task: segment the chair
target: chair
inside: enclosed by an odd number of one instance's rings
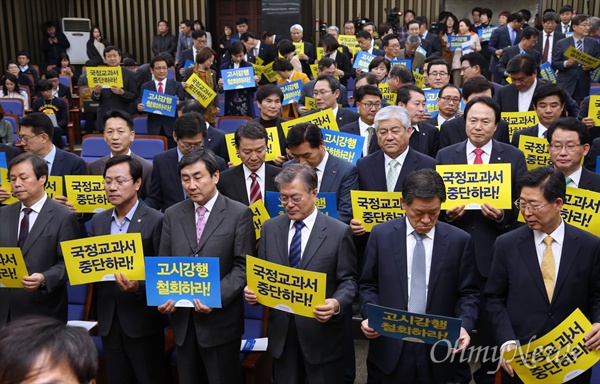
[[[347,81],[347,89],[350,93],[350,91],[354,91],[355,87],[355,81],[351,76]]]
[[[25,92],[27,94],[27,98],[29,106],[29,110],[31,110],[33,105],[33,100],[34,98],[31,93],[29,86],[25,85],[20,85],[20,90]]]
[[[148,134],[148,130],[147,123],[148,117],[146,116],[136,116],[138,117],[134,117],[133,121],[134,125],[134,130],[137,136],[139,134],[146,135]]]
[[[600,94],[600,84],[598,83],[594,83],[592,84],[591,84],[589,96],[594,95]]]
[[[243,376],[246,384],[267,383],[271,383],[272,361],[272,357],[269,352],[240,352],[240,358],[243,368]],[[253,339],[267,336],[267,328],[268,308],[261,305],[250,305],[244,299],[244,333],[241,339]]]
[[[261,111],[258,105],[258,101],[256,99],[253,101],[254,115],[260,117],[261,115]]]
[[[136,135],[135,140],[131,144],[131,148],[132,152],[141,157],[151,162],[156,154],[163,152],[168,149],[168,143],[166,137],[162,136],[154,135]]]
[[[110,154],[110,150],[108,146],[104,140],[104,136],[101,134],[90,134],[83,137],[81,153],[81,158],[87,163],[92,162],[105,156]]]
[[[72,79],[71,76],[65,75],[60,75],[59,78],[59,83],[64,85],[70,88],[70,92],[73,93]]]
[[[175,80],[175,71],[174,67],[169,67],[171,68],[168,68],[167,76],[167,80]]]
[[[16,98],[0,98],[0,104],[4,110],[6,114],[13,114],[17,116],[19,120],[23,117],[24,113],[24,104],[22,99]]]
[[[219,104],[219,108],[220,110],[218,114],[217,113],[217,117],[221,117],[224,116],[225,102],[223,98],[219,98],[218,102]]]
[[[252,118],[245,116],[222,116],[217,119],[217,125],[219,129],[227,133],[234,133],[239,127],[247,122],[252,120]]]
[[[11,123],[13,129],[14,137],[14,141],[15,145],[19,140],[18,137],[18,133],[19,123],[18,125],[19,120],[17,115],[11,114],[4,114],[4,119]]]

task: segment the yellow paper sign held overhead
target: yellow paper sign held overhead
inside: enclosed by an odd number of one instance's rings
[[[100,85],[104,87],[110,87],[115,86],[123,89],[123,78],[122,71],[121,67],[117,66],[115,67],[86,67],[86,74],[88,82],[90,89],[93,89],[96,85]]]

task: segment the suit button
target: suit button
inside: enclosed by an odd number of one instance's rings
[[[550,318],[553,318],[553,314],[551,313],[548,314]]]

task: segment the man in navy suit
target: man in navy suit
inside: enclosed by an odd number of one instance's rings
[[[571,21],[573,29],[573,36],[559,41],[553,51],[552,58],[552,68],[558,71],[557,80],[557,84],[563,87],[567,93],[572,96],[579,105],[584,98],[589,95],[591,79],[590,78],[591,68],[565,56],[564,54],[570,46],[598,59],[600,56],[600,45],[597,40],[588,37],[590,27],[588,15],[578,14]]]
[[[153,76],[153,80],[143,84],[140,91],[140,96],[137,107],[138,111],[143,112],[145,107],[141,102],[144,90],[161,93],[177,97],[177,103],[185,98],[185,93],[180,83],[173,80],[167,80],[168,66],[166,60],[161,56],[155,56],[150,63],[150,70]],[[149,113],[147,119],[148,133],[152,135],[161,135],[166,137],[169,144],[169,148],[174,148],[176,145],[173,139],[173,127],[176,116],[172,117],[160,114]],[[177,108],[174,104],[173,108]]]
[[[367,84],[357,89],[354,96],[360,117],[357,121],[341,126],[339,131],[361,136],[365,138],[362,150],[362,157],[366,156],[379,150],[380,148],[377,142],[377,137],[375,133],[376,129],[374,125],[374,120],[376,115],[382,106],[382,95],[380,89],[376,86]]]
[[[430,42],[430,50],[428,50],[428,56],[441,56],[442,49],[441,46],[441,42],[439,36],[435,33],[429,33],[428,28],[428,20],[426,16],[419,16],[415,18],[420,24],[419,29],[419,33],[421,38]]]
[[[302,84],[301,95],[297,104],[297,108],[300,115],[307,113],[308,109],[305,105],[305,98],[308,97],[314,98],[313,91],[314,93],[314,86],[316,79],[310,81]],[[318,63],[317,72],[318,76],[325,75],[330,75],[335,76],[337,68],[335,60],[324,56]],[[345,108],[349,107],[348,100],[348,92],[346,86],[340,83],[340,94],[336,102]]]
[[[411,173],[404,179],[401,200],[406,217],[379,224],[373,228],[367,246],[365,263],[359,282],[359,290],[362,318],[361,329],[370,342],[367,364],[369,382],[388,383],[408,382],[413,383],[470,382],[471,374],[467,363],[450,362],[448,349],[425,345],[382,336],[369,326],[368,304],[379,305],[412,312],[460,318],[462,322],[459,339],[455,347],[459,352],[470,345],[470,333],[475,326],[479,294],[472,241],[468,233],[437,220],[441,205],[447,198],[442,177],[432,169],[423,169]],[[420,241],[426,250],[421,254],[416,246]],[[436,360],[440,363],[433,363],[433,358],[439,354],[446,356]]]
[[[185,67],[185,63],[189,61],[196,64],[196,56],[199,51],[206,47],[207,41],[207,36],[205,30],[195,30],[191,32],[191,36],[193,43],[192,47],[183,51],[182,50],[181,58],[178,62],[177,69],[178,79],[185,78],[185,72],[187,68]]]
[[[498,238],[493,247],[493,261],[485,292],[489,316],[492,320],[497,345],[504,352],[538,339],[554,329],[574,311],[579,308],[593,325],[591,329],[583,329],[585,336],[585,345],[588,350],[600,348],[600,286],[598,278],[600,274],[600,238],[565,223],[561,217],[561,209],[566,199],[566,185],[563,173],[549,167],[541,167],[529,171],[518,180],[518,199],[515,203],[520,209],[527,224]],[[502,359],[502,383],[520,383],[512,368]],[[574,383],[590,383],[592,373],[590,369],[570,381]]]
[[[406,108],[411,117],[412,132],[410,138],[410,147],[417,151],[434,158],[438,152],[439,146],[439,131],[436,127],[422,121],[425,109],[425,97],[423,89],[411,84],[403,86],[398,89],[397,105]]]
[[[341,85],[335,77],[331,75],[320,75],[316,80],[314,86],[313,94],[317,108],[318,109],[307,113],[308,114],[315,113],[326,109],[331,108],[336,119],[338,127],[357,121],[359,117],[359,114],[349,109],[339,107],[337,100],[340,94],[340,89]]]
[[[496,66],[503,50],[510,46],[516,45],[521,39],[522,27],[525,22],[524,17],[518,12],[511,15],[508,19],[508,24],[493,31],[488,46],[488,50],[492,58],[490,66],[491,72],[493,75],[493,81],[501,84],[502,76],[503,75],[496,72]]]
[[[565,36],[557,26],[560,21],[559,16],[554,12],[547,12],[543,15],[542,22],[543,20],[542,30],[534,49],[542,54],[541,64],[552,61],[552,52],[558,42],[559,41],[565,38]]]
[[[414,19],[409,21],[407,25],[408,36],[413,35],[418,35],[421,39],[420,45],[426,52],[426,57],[430,57],[433,52],[432,44],[433,45],[432,41],[428,39],[422,37],[421,28],[421,23],[418,19]],[[405,46],[405,42],[402,42],[403,46]],[[440,47],[441,49],[441,42]]]
[[[321,130],[317,125],[308,123],[300,123],[290,128],[288,133],[287,140],[291,155],[295,158],[293,161],[287,162],[284,166],[291,163],[306,163],[317,171],[319,192],[335,192],[338,212],[338,219],[346,224],[349,223],[352,217],[352,206],[350,196],[350,191],[358,188],[358,174],[356,166],[347,161],[334,156],[327,152]]]
[[[177,146],[154,156],[152,164],[152,176],[148,196],[144,201],[149,206],[164,212],[169,207],[186,199],[187,197],[181,185],[177,165],[183,156],[195,149],[202,147],[206,139],[206,125],[204,119],[200,114],[193,112],[188,112],[181,115],[175,122],[173,136]],[[218,166],[219,171],[223,171],[227,169],[227,165],[221,157],[215,156]]]
[[[261,60],[262,65],[267,65],[274,61],[278,57],[278,53],[277,49],[274,45],[262,42],[254,33],[248,32],[242,34],[240,40],[246,45],[247,51],[248,61],[252,63],[257,63],[257,57]],[[269,84],[269,81],[263,75],[258,85],[264,85]]]
[[[212,126],[207,122],[205,120],[205,125],[207,129],[207,132],[204,137],[203,143],[204,147],[212,150],[215,154],[224,159],[226,163],[229,162],[229,156],[225,139],[225,132]],[[188,99],[181,102],[178,106],[178,115],[180,116],[185,113],[191,112],[195,112],[201,115],[204,120],[205,112],[204,108],[196,99]]]
[[[496,73],[504,75],[503,76],[502,84],[508,84],[505,79],[508,75],[506,72],[506,68],[510,60],[514,57],[521,54],[527,54],[533,57],[536,64],[539,66],[541,62],[541,53],[534,49],[534,47],[538,41],[539,33],[537,29],[533,28],[526,28],[522,33],[520,42],[513,46],[504,49],[496,67]]]

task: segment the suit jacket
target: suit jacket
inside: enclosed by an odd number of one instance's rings
[[[465,131],[466,124],[464,114],[463,116],[459,116],[451,120],[444,122],[440,128],[440,136],[439,140],[440,144],[440,150],[451,145],[459,143],[467,140],[466,129]],[[493,138],[497,141],[509,144],[509,139],[508,124],[502,119],[498,124],[496,131],[494,133]]]
[[[418,133],[415,129],[411,135],[409,143],[410,147],[433,158],[435,157],[439,149],[439,131],[436,127],[426,123],[422,122],[417,125],[419,129]]]
[[[509,84],[500,88],[499,92],[494,96],[494,100],[498,103],[501,108],[502,112],[518,112],[518,105],[519,92],[513,84]],[[578,117],[580,110],[578,103],[572,98],[570,94],[567,94],[567,100],[565,103],[565,109],[563,112],[562,116],[566,116],[565,111],[568,112],[569,116]],[[534,92],[540,87],[548,83],[541,79],[537,79]],[[533,111],[534,107],[533,104],[530,104],[528,111]]]
[[[225,138],[225,132],[216,128],[210,125],[208,128],[207,134],[204,140],[204,144],[205,148],[211,149],[218,157],[222,158],[225,162],[225,167],[229,160],[229,154],[226,143]],[[219,168],[221,171],[225,169],[221,169],[221,164],[219,164]]]
[[[271,119],[271,123],[267,122],[263,122],[260,117],[253,119],[252,122],[258,123],[262,125],[266,128],[273,127],[273,126],[277,127],[277,130],[279,138],[280,149],[282,156],[286,157],[286,152],[287,144],[286,135],[283,130],[281,126],[282,123],[288,120],[277,116],[274,123]]]
[[[546,33],[542,30],[539,35],[538,40],[535,46],[534,47],[535,50],[539,52],[543,55],[545,41],[546,39]],[[559,41],[565,38],[565,34],[560,31],[559,32],[559,28],[556,28],[553,34],[552,42],[552,46],[553,50],[558,42]],[[552,58],[550,54],[547,59],[550,63],[552,60]]]
[[[335,60],[337,69],[338,69],[344,72],[344,74],[339,80],[342,85],[347,86],[347,80],[351,77],[352,71],[352,65],[350,61],[350,57],[343,53],[338,51]]]
[[[346,108],[341,108],[338,106],[336,115],[336,119],[338,127],[344,126],[353,122],[357,122],[360,116],[358,113]],[[311,114],[316,113],[321,111],[321,109],[315,109],[304,114],[301,116],[306,116]]]
[[[340,131],[360,136],[361,135],[360,131],[359,122],[358,120],[356,121],[339,127]],[[372,154],[380,149],[376,135],[374,133],[368,146],[368,154]],[[362,157],[362,151],[361,154]]]
[[[246,255],[256,255],[256,240],[251,210],[242,204],[219,194],[207,220],[199,244],[196,240],[195,206],[193,201],[188,199],[167,209],[165,213],[159,251],[160,256],[207,256],[219,258],[220,268],[222,308],[214,308],[210,314],[199,313],[190,308],[178,308],[170,317],[176,344],[180,347],[187,337],[188,322],[192,316],[199,345],[204,348],[213,347],[237,340],[240,342],[244,327],[242,291],[246,283],[246,275],[245,271]]]
[[[68,302],[66,285],[67,275],[60,242],[76,239],[80,233],[75,215],[66,207],[48,197],[41,209],[37,218],[29,233],[22,249],[23,257],[29,274],[43,273],[47,287],[31,292],[20,289],[4,288],[0,290],[0,326],[6,325],[9,317],[13,321],[27,315],[40,315],[53,317],[65,322],[67,321]],[[0,220],[3,224],[3,229],[0,233],[0,247],[17,247],[20,209],[22,205],[19,201],[0,209]]]
[[[308,60],[300,60],[302,66],[303,71],[310,79],[312,75],[312,73],[310,69],[310,64],[313,64],[317,58],[316,51],[312,43],[306,41],[302,41],[304,44],[304,52],[307,57],[308,55]]]
[[[96,283],[97,295],[97,307],[99,335],[104,336],[109,335],[115,314],[118,313],[119,326],[127,336],[137,338],[152,335],[163,332],[167,322],[167,317],[159,313],[155,307],[147,306],[145,281],[139,281],[139,291],[135,293],[122,292],[114,281]],[[127,233],[140,233],[142,238],[144,256],[157,255],[162,231],[162,213],[146,206],[140,201],[129,225]],[[91,221],[90,236],[110,235],[112,216],[115,208],[111,208],[93,216]]]
[[[297,104],[297,108],[304,107],[305,105],[305,98],[308,97],[314,98],[314,87],[316,80],[312,80],[302,85],[301,94],[300,98]],[[349,107],[348,98],[348,92],[346,86],[341,84],[340,89],[340,94],[337,99],[337,103],[342,105],[342,107],[347,108]]]
[[[509,30],[509,25],[504,25],[506,26],[500,27],[493,31],[489,41],[488,48],[488,52],[490,53],[492,60],[491,59],[490,69],[494,77],[493,81],[500,83],[502,78],[503,78],[503,74],[499,74],[496,70],[496,65],[499,60],[495,54],[496,50],[501,49],[503,50],[512,45]],[[521,41],[522,29],[516,30],[516,36],[514,41],[514,45],[518,44]]]
[[[122,110],[132,115],[137,111],[135,102],[137,99],[137,88],[134,73],[126,68],[122,68],[124,95],[118,95],[112,92],[110,88],[103,88],[99,96],[92,92],[92,100],[99,101],[99,105],[97,113],[97,125],[98,129],[103,131],[103,118],[107,111],[114,109]]]
[[[441,43],[440,39],[438,35],[430,32],[428,32],[425,38],[425,40],[429,41],[431,43],[430,46],[430,50],[427,51],[429,56],[433,55],[437,56],[441,56],[442,49],[441,47]]]
[[[168,137],[171,137],[173,133],[174,123],[177,117],[172,117],[165,115],[161,115],[153,113],[147,113],[147,120],[148,134],[153,135],[160,135],[162,128]],[[164,86],[164,94],[175,96],[177,96],[178,101],[182,101],[185,97],[185,92],[180,83],[173,80],[167,80],[166,78]],[[157,92],[156,84],[154,80],[152,80],[143,84],[140,90],[139,98],[137,103],[141,103],[142,97],[144,90],[155,92]]]
[[[263,65],[267,65],[275,60],[278,56],[278,50],[274,45],[261,42],[260,44],[258,56],[260,58],[263,60]],[[264,85],[269,83],[265,76],[261,76],[261,81],[260,79],[259,85]],[[252,51],[248,52],[249,61],[255,64],[256,60],[252,55]]]
[[[415,52],[413,57],[411,61],[412,70],[414,70],[419,69],[419,73],[423,74],[423,70],[424,62],[426,58],[424,55],[419,52]],[[398,58],[402,60],[406,59],[405,49],[403,48],[399,51]]]
[[[514,57],[521,53],[521,49],[518,43],[515,45],[504,49],[498,62],[496,65],[496,72],[500,74],[504,75],[508,62]],[[538,67],[541,63],[541,52],[534,48],[525,52],[534,58]],[[503,76],[502,84],[508,84]]]
[[[7,165],[8,165],[13,158],[21,154],[20,148],[5,144],[4,143],[0,143],[0,152],[4,152],[5,153]]]
[[[250,205],[248,197],[248,193],[243,165],[239,165],[235,167],[228,169],[220,174],[218,185],[217,185],[220,192],[224,195],[247,206]],[[265,191],[262,192],[263,202],[264,200],[266,191],[277,191],[274,180],[275,176],[281,171],[281,168],[265,163],[265,176],[264,185]]]
[[[513,132],[513,135],[511,140],[511,144],[514,146],[518,148],[519,144],[520,137],[521,135],[528,136],[538,137],[539,133],[539,127],[537,123],[536,125]]]
[[[477,266],[480,275],[488,278],[491,264],[491,246],[499,235],[510,230],[515,222],[518,212],[514,210],[504,210],[504,218],[499,222],[485,218],[479,210],[468,210],[460,219],[452,221],[453,225],[471,234],[474,243]],[[516,182],[527,170],[523,152],[511,145],[492,140],[493,149],[490,158],[490,163],[510,163],[513,188],[513,197],[511,201],[516,200],[515,191]],[[436,159],[440,165],[455,164],[467,164],[466,141],[445,148],[439,151]]]
[[[72,153],[56,148],[56,153],[54,161],[50,174],[52,176],[77,175],[82,175],[86,174],[85,162],[78,156]]]
[[[578,187],[582,189],[590,190],[596,192],[600,192],[600,174],[595,173],[588,170],[584,167],[582,167],[582,172]]]
[[[462,319],[462,326],[468,333],[472,330],[477,319],[479,294],[474,259],[473,242],[468,234],[445,223],[438,221],[435,226],[426,308],[427,314],[455,317]],[[406,231],[406,218],[400,218],[374,226],[370,235],[365,256],[366,260],[359,282],[359,293],[362,317],[366,320],[368,303],[408,311],[408,284]],[[400,358],[404,342],[398,339],[383,337],[371,339],[367,361],[384,374],[390,374],[397,365]],[[444,364],[432,364],[436,379],[446,381],[452,379],[456,373],[457,365]]]
[[[153,159],[151,180],[148,195],[144,201],[148,206],[158,210],[164,211],[168,208],[186,199],[179,174],[178,165],[178,155],[177,148],[173,148],[155,155]],[[223,171],[227,169],[227,165],[223,159],[217,156],[217,161],[219,165],[219,171]]]
[[[590,76],[591,71],[584,71],[579,63],[569,67],[564,67],[564,62],[568,59],[564,54],[570,46],[575,46],[574,37],[570,37],[559,41],[553,49],[552,58],[552,68],[558,71],[557,80],[557,84],[561,86],[569,95],[573,95],[576,88],[584,89],[586,94],[589,94],[589,89],[591,81]],[[600,58],[600,45],[597,40],[585,36],[583,43],[583,52],[596,58]],[[581,102],[580,99],[575,101]]]
[[[268,331],[269,342],[268,349],[275,358],[280,358],[285,345],[290,321],[294,319],[301,350],[309,363],[319,364],[331,361],[344,356],[345,350],[341,348],[347,335],[343,320],[347,309],[353,301],[357,287],[356,282],[356,255],[349,226],[318,212],[314,225],[302,256],[299,269],[326,273],[326,298],[336,298],[340,305],[340,313],[333,316],[327,323],[320,323],[316,319],[294,315],[280,310],[269,310]],[[259,245],[259,258],[289,267],[288,248],[288,236],[290,225],[290,220],[287,215],[282,215],[266,221],[263,226]]]
[[[489,279],[486,286],[485,293],[488,310],[498,345],[510,340],[517,340],[524,344],[534,337],[538,338],[552,330],[570,315],[578,307],[592,323],[600,322],[600,282],[598,278],[600,271],[600,239],[582,230],[565,223],[565,234],[562,254],[552,300],[548,300],[535,247],[533,233],[526,225],[498,238],[493,247],[493,261]]]
[[[173,35],[169,34],[163,35],[157,34],[153,39],[152,46],[152,50],[155,55],[165,52],[170,54],[174,59],[177,46],[177,37]]]
[[[147,160],[137,155],[132,152],[131,157],[139,161],[142,166],[142,184],[140,189],[138,192],[138,197],[143,200],[147,197],[149,192],[151,181],[152,174],[153,164]],[[106,156],[87,164],[87,173],[91,175],[102,175],[105,169],[106,163],[110,157],[110,155],[106,155]]]
[[[378,151],[358,160],[357,165],[359,177],[359,189],[365,191],[387,191],[387,186],[385,170],[385,159],[383,151]],[[402,184],[405,177],[412,172],[417,170],[426,168],[435,169],[438,161],[409,147],[404,163],[401,168],[394,191],[397,192],[402,192]]]
[[[58,88],[58,97],[61,98],[66,97],[68,101],[67,109],[75,107],[77,107],[73,105],[71,90],[68,86],[59,83]],[[37,96],[38,98],[42,97],[41,92],[38,90]]]
[[[585,157],[584,164],[585,167],[592,172],[595,172],[596,170],[597,157],[600,156],[600,138],[596,137],[598,138],[594,138],[590,146],[590,149],[587,156]]]

